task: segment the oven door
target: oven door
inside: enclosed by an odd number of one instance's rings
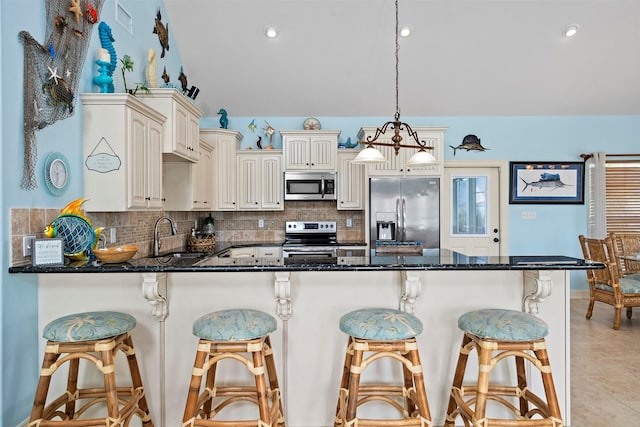
[[[283,258],[287,259],[291,261],[294,259],[302,261],[303,260],[308,260],[318,262],[335,260],[337,257],[337,247],[299,246],[285,246],[283,248]]]

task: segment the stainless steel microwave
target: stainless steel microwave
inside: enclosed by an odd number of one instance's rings
[[[284,183],[285,187],[284,192],[285,196],[285,200],[336,200],[336,172],[320,172],[286,171],[284,174]]]

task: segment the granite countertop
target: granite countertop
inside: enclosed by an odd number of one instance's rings
[[[361,249],[363,243],[340,244],[337,258],[320,259],[316,258],[269,258],[245,257],[233,258],[216,256],[233,247],[270,246],[280,246],[273,243],[260,243],[241,245],[222,243],[216,244],[216,252],[195,254],[181,253],[180,257],[168,255],[156,257],[136,258],[124,263],[114,264],[103,264],[96,260],[86,261],[68,262],[63,266],[14,266],[9,268],[9,273],[68,273],[187,272],[254,272],[277,271],[365,271],[388,270],[571,270],[602,269],[605,265],[565,256],[504,256],[500,257],[468,256],[445,249],[424,249],[421,254],[388,254],[380,255]]]

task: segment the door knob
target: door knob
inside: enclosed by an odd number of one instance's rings
[[[498,233],[499,230],[496,228],[494,228],[493,231],[494,233]]]
[[[497,242],[495,243],[499,242],[499,237],[498,239],[497,237],[493,239],[493,242]]]

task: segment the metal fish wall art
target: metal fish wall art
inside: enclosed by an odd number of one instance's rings
[[[466,135],[463,139],[462,143],[456,147],[449,145],[454,151],[454,157],[457,150],[463,149],[469,151],[484,151],[489,150],[481,145],[481,140],[476,135],[470,134],[471,135]]]

